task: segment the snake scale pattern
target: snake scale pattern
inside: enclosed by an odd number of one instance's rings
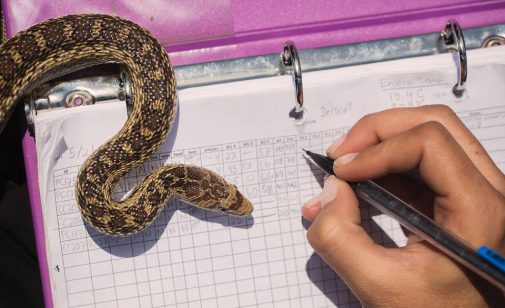
[[[152,35],[138,25],[118,17],[94,14],[84,15],[72,15],[49,20],[36,25],[8,40],[0,46],[0,132],[2,131],[20,98],[44,82],[87,67],[107,63],[117,63],[123,66],[130,76],[132,88],[132,109],[127,121],[118,134],[99,148],[81,165],[76,181],[76,199],[85,220],[95,228],[105,233],[118,236],[133,234],[146,228],[158,215],[170,198],[175,197],[197,206],[234,215],[249,215],[253,209],[252,205],[236,188],[214,172],[197,166],[178,164],[166,165],[152,172],[123,200],[114,200],[111,194],[113,186],[128,172],[149,158],[165,139],[175,117],[177,106],[175,75],[166,53]]]

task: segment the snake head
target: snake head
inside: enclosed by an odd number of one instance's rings
[[[229,189],[228,193],[228,198],[226,198],[221,202],[217,204],[216,210],[224,213],[229,215],[246,216],[251,214],[253,210],[253,206],[249,200],[241,194],[239,190],[234,185],[230,185],[234,189]]]
[[[165,167],[166,173],[164,182],[169,184],[174,195],[180,199],[196,206],[210,210],[237,216],[246,216],[251,214],[253,210],[253,206],[249,200],[240,192],[236,186],[229,183],[225,179],[215,172],[208,169],[193,165],[172,164]]]

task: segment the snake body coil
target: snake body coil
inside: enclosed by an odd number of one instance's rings
[[[93,153],[80,168],[76,186],[76,198],[84,218],[99,231],[114,235],[126,235],[135,233],[147,227],[161,211],[169,199],[174,196],[197,206],[212,210],[216,210],[236,215],[249,215],[252,211],[252,205],[235,187],[213,172],[196,166],[176,164],[163,166],[146,177],[131,193],[126,199],[119,201],[113,199],[111,194],[113,186],[129,171],[139,165],[153,154],[164,140],[172,124],[176,111],[176,84],[174,72],[167,55],[157,41],[145,30],[132,22],[116,17],[101,15],[72,15],[46,21],[20,33],[0,46],[0,132],[2,131],[19,98],[46,81],[87,67],[105,63],[117,63],[125,67],[130,76],[132,88],[132,110],[127,121],[118,134]]]

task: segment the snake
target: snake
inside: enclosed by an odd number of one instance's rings
[[[118,133],[95,150],[81,165],[77,174],[75,186],[75,198],[83,218],[90,225],[101,232],[114,236],[125,236],[134,234],[148,227],[173,197],[197,207],[230,215],[245,216],[252,214],[253,205],[237,188],[215,172],[196,165],[182,164],[167,164],[153,171],[137,184],[129,194],[119,200],[113,199],[112,192],[114,187],[128,172],[142,164],[157,150],[170,131],[177,111],[176,79],[173,67],[163,47],[147,30],[131,21],[116,16],[97,14],[77,14],[49,19],[20,32],[0,45],[0,132],[3,130],[17,103],[26,95],[42,84],[70,73],[101,64],[114,63],[123,67],[130,77],[132,108],[127,120]]]

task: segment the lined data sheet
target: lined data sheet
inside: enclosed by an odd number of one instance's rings
[[[291,77],[284,76],[180,90],[178,116],[167,140],[153,157],[131,172],[115,186],[114,195],[119,199],[151,171],[162,165],[176,162],[200,165],[215,171],[237,186],[254,203],[254,212],[249,217],[233,217],[200,209],[172,199],[154,223],[142,232],[130,237],[112,237],[100,233],[84,223],[75,200],[74,187],[79,166],[99,146],[119,130],[127,117],[125,105],[120,102],[53,112],[36,116],[36,131],[40,186],[45,226],[47,255],[54,306],[60,307],[360,307],[359,303],[342,281],[312,250],[306,239],[307,223],[302,220],[300,210],[302,204],[321,191],[324,175],[304,158],[301,148],[322,153],[331,142],[343,134],[363,115],[388,108],[409,107],[440,103],[450,106],[479,139],[501,170],[505,170],[505,48],[497,47],[487,50],[470,51],[468,57],[469,69],[467,93],[457,100],[451,92],[456,74],[451,55],[439,55],[323,71],[304,74],[306,117],[300,124],[287,116],[295,101]],[[398,223],[362,204],[363,225],[377,242],[390,247],[403,246],[406,239]]]

